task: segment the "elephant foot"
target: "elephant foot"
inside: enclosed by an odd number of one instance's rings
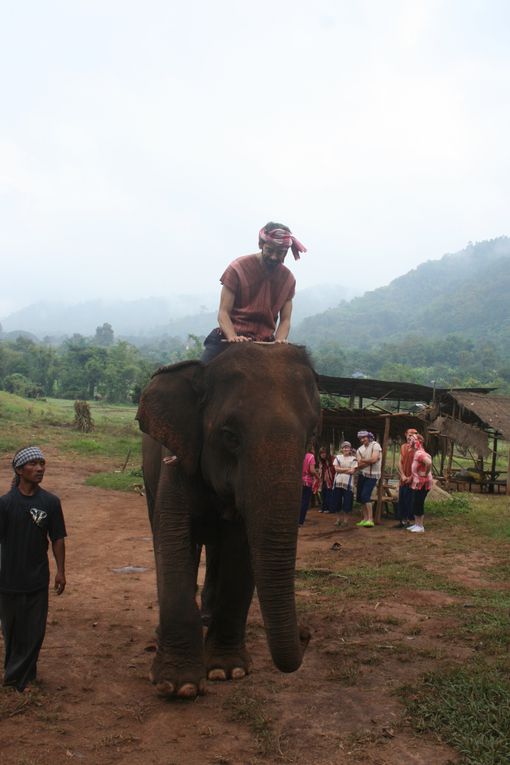
[[[250,672],[252,664],[250,657],[244,646],[239,648],[234,649],[220,646],[215,646],[214,648],[206,649],[206,662],[207,678],[212,681],[238,680],[243,678]]]
[[[153,663],[151,671],[149,676],[151,681],[155,686],[157,694],[163,698],[189,699],[193,700],[199,695],[204,695],[206,684],[203,667],[197,670],[189,669],[178,669],[172,666],[171,662],[157,655]]]

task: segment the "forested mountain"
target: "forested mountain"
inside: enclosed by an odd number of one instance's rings
[[[291,341],[304,343],[311,349],[314,366],[319,373],[336,376],[362,376],[389,380],[414,382],[441,387],[483,385],[497,388],[500,393],[510,393],[510,238],[502,238],[471,245],[461,252],[428,262],[383,287],[308,318],[300,325],[297,320],[318,306],[334,305],[341,287],[317,288],[297,293]],[[0,389],[26,396],[54,396],[72,398],[100,397],[112,401],[135,400],[152,371],[160,365],[200,357],[203,337],[216,323],[216,311],[209,311],[203,303],[196,317],[176,317],[161,323],[159,337],[148,332],[119,339],[120,331],[106,320],[86,336],[74,334],[62,342],[42,342],[6,322],[7,333],[0,330]],[[137,301],[144,305],[149,321],[157,321],[168,307],[155,301]],[[33,313],[29,328],[43,336],[42,319],[35,321]],[[69,316],[59,324],[61,332],[70,333],[74,327]],[[122,311],[129,306],[133,314],[134,305],[125,302]],[[88,305],[83,304],[76,316]]]
[[[385,286],[348,301],[342,301],[338,306],[318,315],[307,318],[293,333],[293,341],[304,342],[314,348],[333,342],[338,343],[345,348],[371,349],[386,343],[399,343],[411,335],[424,340],[439,340],[452,333],[476,343],[488,341],[506,357],[510,357],[510,237],[501,237],[492,240],[470,245],[461,252],[447,255],[436,261],[429,261]]]

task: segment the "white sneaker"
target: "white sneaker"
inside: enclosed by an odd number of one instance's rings
[[[411,527],[409,530],[415,533],[424,533],[425,530],[424,527],[415,525],[416,526]]]
[[[413,531],[417,528],[418,528],[416,524],[414,524],[412,525],[407,527],[407,531]]]

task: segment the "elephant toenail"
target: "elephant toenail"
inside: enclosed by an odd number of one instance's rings
[[[208,679],[210,680],[223,681],[227,679],[226,674],[224,670],[219,668],[215,668],[217,669],[213,669],[208,672]]]
[[[159,696],[165,697],[173,695],[175,689],[173,684],[168,681],[164,681],[156,684],[156,690]]]
[[[177,695],[182,698],[195,698],[197,694],[197,687],[193,684],[187,683],[182,686],[179,690]]]
[[[231,677],[235,680],[244,678],[246,676],[246,672],[243,668],[237,667],[232,670]]]

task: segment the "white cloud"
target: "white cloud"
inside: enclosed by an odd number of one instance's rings
[[[501,0],[441,3],[437,0],[344,1],[262,0],[254,6],[223,0],[213,4],[202,0],[183,6],[152,0],[146,3],[83,2],[10,5],[0,32],[0,66],[9,73],[0,110],[0,254],[37,266],[38,279],[22,286],[27,303],[37,297],[135,296],[213,288],[229,259],[255,249],[258,229],[269,217],[287,221],[311,250],[294,269],[301,287],[334,279],[374,287],[423,261],[463,247],[467,241],[508,234],[509,180],[510,55],[505,39],[510,10]],[[13,300],[8,281],[0,299]]]

